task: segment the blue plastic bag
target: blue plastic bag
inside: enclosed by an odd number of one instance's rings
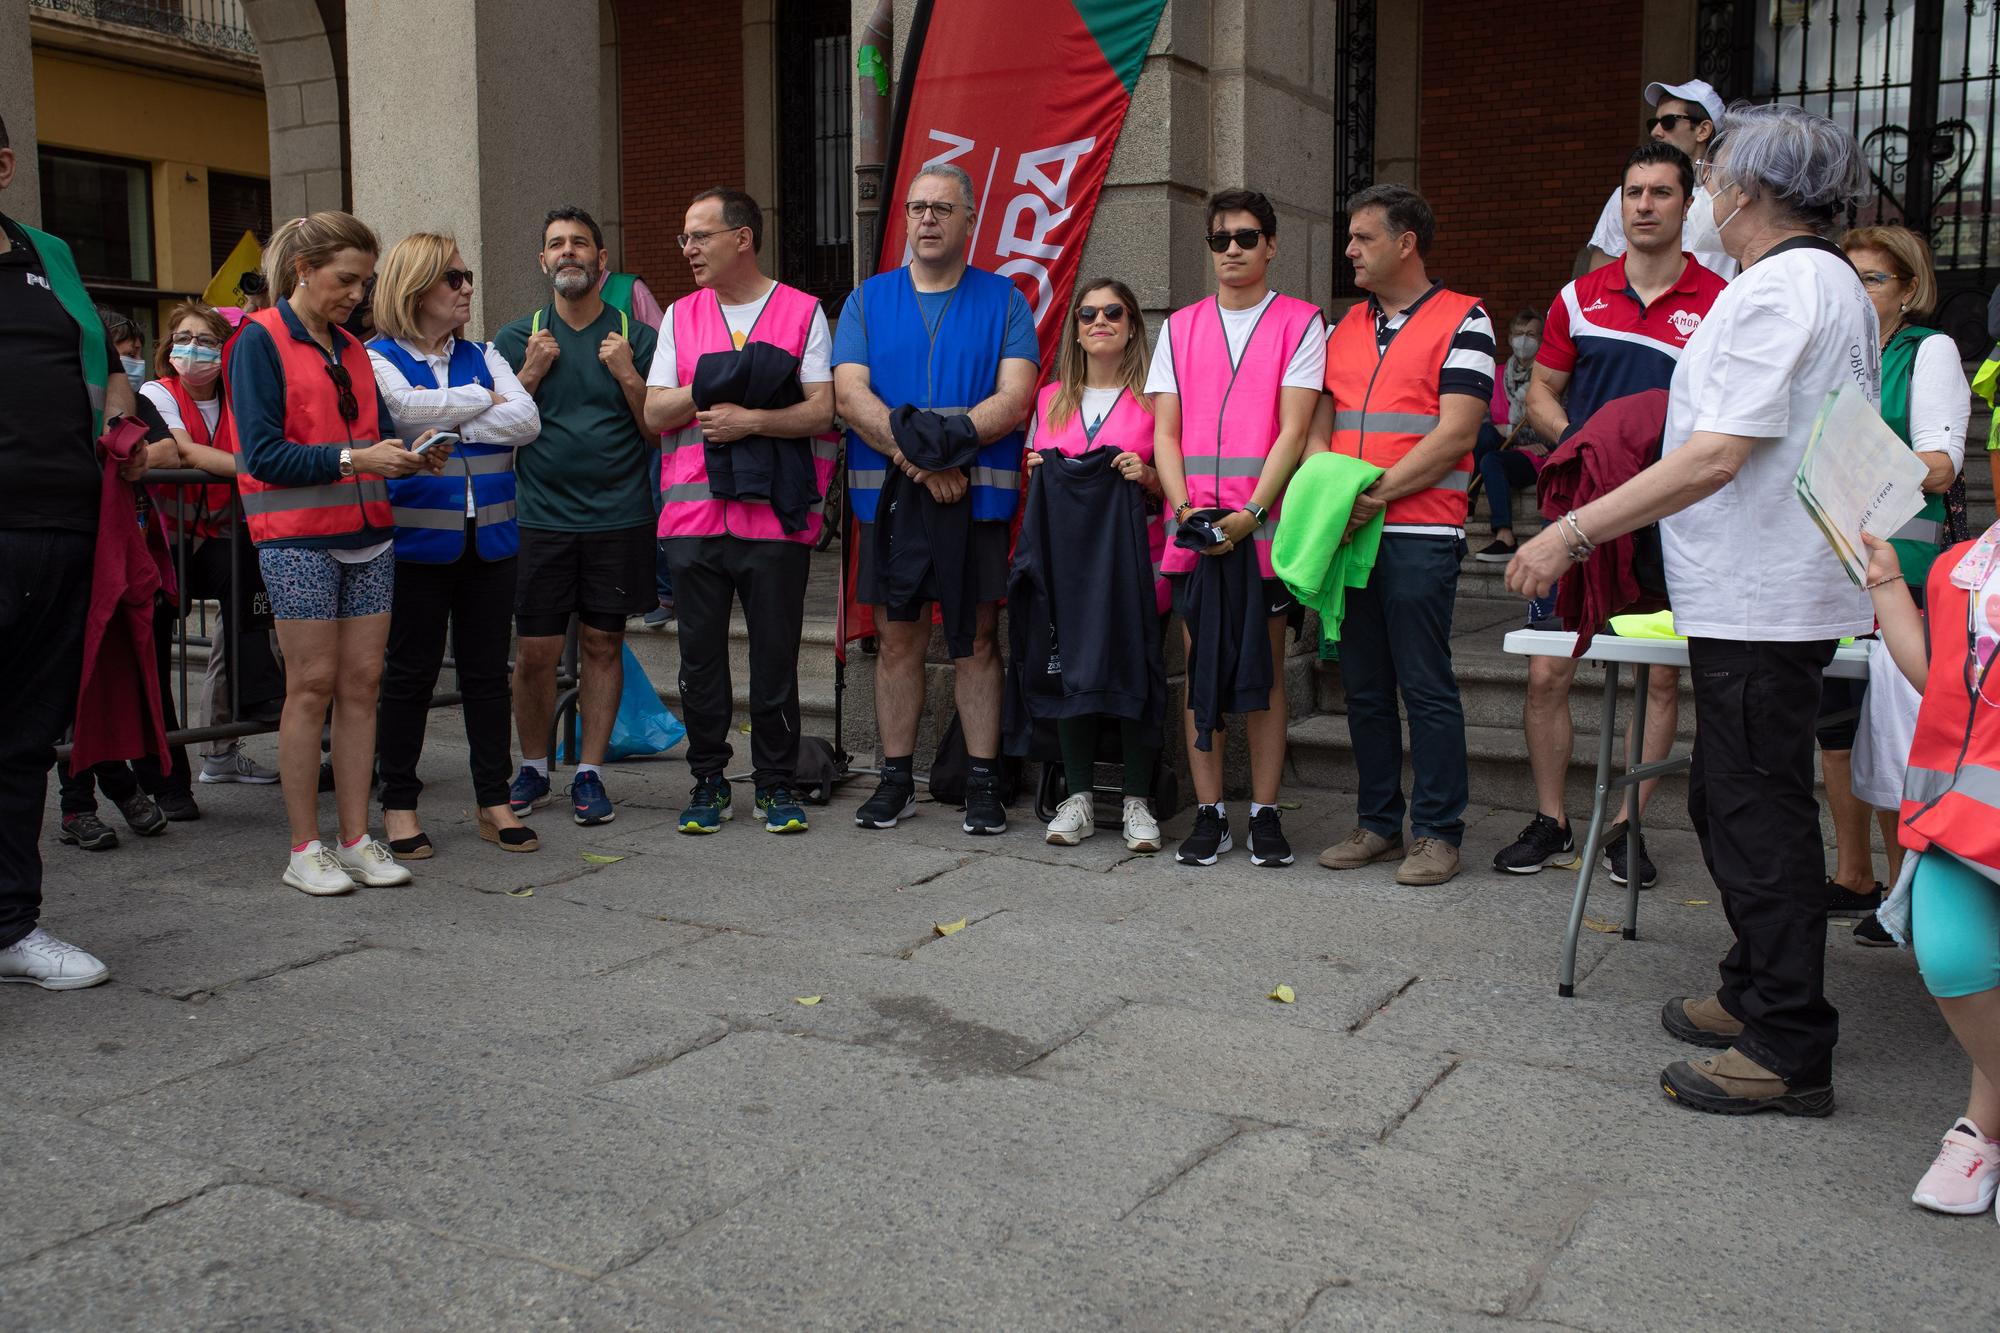
[[[661,753],[680,743],[686,736],[685,726],[661,701],[630,645],[623,647],[623,686],[619,709],[613,726],[606,757],[610,760]],[[559,758],[566,763],[573,762],[565,739]]]

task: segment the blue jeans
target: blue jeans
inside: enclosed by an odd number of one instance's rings
[[[1487,498],[1494,532],[1512,528],[1511,489],[1533,487],[1538,472],[1528,455],[1518,450],[1502,450],[1503,437],[1494,425],[1489,422],[1482,425],[1472,457]]]
[[[1413,781],[1408,810],[1412,838],[1436,838],[1457,846],[1462,839],[1469,784],[1463,706],[1448,644],[1464,542],[1446,537],[1389,534],[1385,536],[1368,586],[1349,592],[1341,639],[1341,668],[1358,779],[1358,817],[1362,828],[1390,839],[1401,834],[1406,810],[1401,786],[1403,725],[1396,706],[1399,692],[1409,719]]]

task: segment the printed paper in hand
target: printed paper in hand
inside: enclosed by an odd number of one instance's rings
[[[1891,536],[1918,515],[1924,504],[1922,489],[1928,471],[1909,446],[1887,425],[1861,389],[1849,384],[1828,397],[1819,414],[1795,479],[1798,495],[1857,587],[1864,584],[1868,556],[1859,536],[1864,531],[1881,539]]]

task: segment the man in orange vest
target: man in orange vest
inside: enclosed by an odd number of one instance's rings
[[[1306,452],[1332,449],[1387,469],[1353,506],[1349,534],[1379,514],[1386,520],[1378,559],[1367,587],[1350,592],[1342,637],[1341,665],[1358,779],[1358,827],[1320,855],[1321,865],[1343,870],[1400,857],[1399,884],[1438,885],[1458,874],[1468,785],[1463,708],[1449,647],[1472,465],[1470,454],[1492,393],[1496,353],[1491,319],[1477,298],[1451,291],[1428,275],[1424,259],[1436,227],[1425,199],[1405,186],[1379,184],[1359,193],[1350,205],[1348,258],[1367,300],[1352,307],[1327,338],[1326,384]],[[1414,773],[1408,809],[1411,841],[1405,850],[1402,725],[1396,705],[1399,693],[1408,718]]]

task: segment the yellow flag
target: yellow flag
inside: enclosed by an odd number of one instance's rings
[[[241,306],[244,294],[237,285],[242,274],[246,271],[262,269],[262,249],[252,231],[245,230],[238,242],[222,263],[201,295],[203,303],[213,306]]]

